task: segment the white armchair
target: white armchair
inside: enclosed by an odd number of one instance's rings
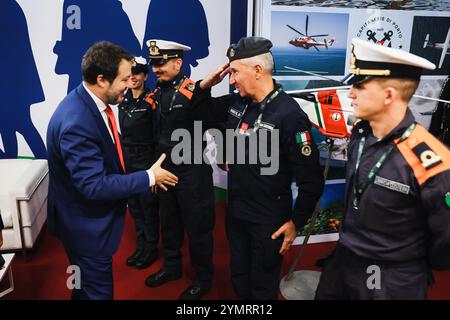
[[[47,160],[15,159],[0,159],[0,213],[4,224],[4,228],[1,232],[3,237],[3,245],[0,251],[6,251],[23,250],[25,255],[27,249],[32,248],[46,220],[47,216],[48,174],[48,169]]]

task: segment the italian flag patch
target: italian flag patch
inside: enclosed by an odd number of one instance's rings
[[[311,135],[310,135],[309,131],[306,131],[302,132],[298,132],[295,137],[296,139],[297,144],[302,145],[306,144],[310,144],[311,139]]]

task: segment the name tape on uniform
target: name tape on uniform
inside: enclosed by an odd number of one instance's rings
[[[405,194],[409,194],[410,188],[410,186],[394,181],[378,176],[376,176],[374,182],[375,184],[388,189],[399,192]]]

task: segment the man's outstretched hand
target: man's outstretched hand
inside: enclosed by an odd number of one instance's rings
[[[155,185],[164,190],[167,191],[167,187],[165,186],[175,186],[178,181],[178,179],[175,175],[168,171],[162,168],[161,167],[162,162],[166,159],[166,154],[162,154],[158,160],[154,163],[150,169],[153,173],[155,178]]]

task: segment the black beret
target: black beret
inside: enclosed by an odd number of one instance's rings
[[[247,58],[270,52],[270,48],[273,46],[271,41],[265,38],[259,37],[244,37],[239,40],[237,44],[233,44],[228,48],[227,55],[230,61]]]

